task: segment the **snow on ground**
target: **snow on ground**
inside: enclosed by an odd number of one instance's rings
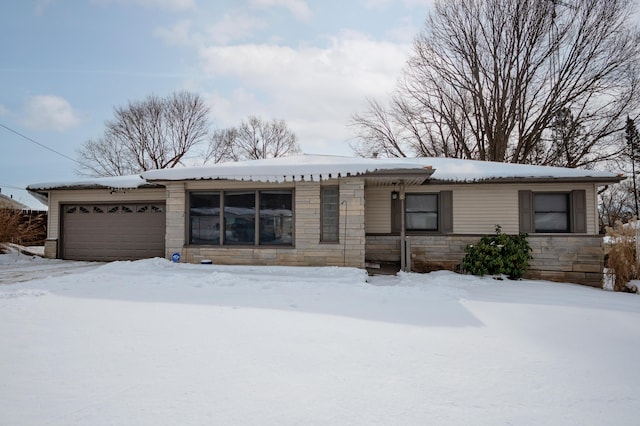
[[[14,244],[2,246],[8,253],[0,255],[0,284],[12,283],[61,275],[69,273],[75,273],[82,269],[91,269],[97,267],[101,263],[89,262],[83,262],[43,259],[44,247],[40,246],[34,247],[27,247]]]
[[[636,295],[614,293],[581,286],[537,281],[499,281],[443,272],[367,278],[362,270],[343,268],[246,267],[174,264],[160,258],[135,262],[115,262],[75,273],[0,286],[0,424],[23,425],[126,424],[149,425],[240,424],[278,425],[475,424],[636,424],[640,405],[640,373],[635,356],[640,346],[640,298]]]

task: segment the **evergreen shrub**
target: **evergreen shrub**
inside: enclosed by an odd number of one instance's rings
[[[474,275],[505,275],[510,279],[518,279],[522,277],[527,270],[529,266],[531,248],[527,240],[527,234],[521,233],[517,235],[510,235],[503,233],[500,225],[496,225],[496,231],[494,235],[486,235],[482,237],[476,245],[468,245],[465,250],[465,256],[462,263],[463,270]]]

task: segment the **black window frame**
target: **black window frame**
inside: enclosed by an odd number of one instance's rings
[[[220,245],[220,239],[223,227],[220,205],[222,195],[220,191],[194,191],[189,193],[188,204],[188,243],[192,245]],[[194,227],[198,227],[199,230],[206,229],[200,232],[206,233],[208,225],[206,223],[206,218],[211,218],[211,238],[208,243],[206,238],[196,238],[194,235]],[[214,202],[210,205],[205,203],[206,198],[214,196],[218,198],[218,206],[216,207]],[[196,198],[201,199],[203,203],[199,202],[194,207]],[[198,213],[194,209],[202,209]],[[196,220],[196,218],[203,218],[202,220]],[[207,212],[208,208],[212,211]],[[201,221],[205,223],[200,225]]]
[[[198,190],[188,191],[187,220],[186,237],[189,245],[235,248],[250,247],[280,247],[289,248],[294,246],[295,236],[295,192],[293,188],[266,188],[268,189],[228,190]],[[218,194],[218,204],[208,207],[218,214],[219,233],[217,240],[209,243],[194,239],[192,228],[192,205],[194,197],[205,194]],[[266,210],[261,203],[261,194],[275,194],[286,197],[278,201],[283,205],[279,210],[279,218],[281,223],[286,223],[285,228],[290,232],[279,232],[280,241],[273,237],[277,231],[272,232],[272,236],[268,239],[264,231]],[[238,203],[233,203],[233,197],[240,197],[247,194],[253,198],[252,204],[248,198],[244,200],[238,198]],[[238,239],[232,240],[229,233],[233,233]],[[231,214],[238,216],[231,221]],[[290,206],[289,213],[286,208]],[[232,213],[230,209],[237,210]]]
[[[257,219],[258,245],[263,246],[283,246],[287,247],[293,245],[294,227],[293,203],[294,203],[293,191],[286,189],[267,189],[258,191],[257,212]],[[288,200],[282,199],[281,195],[289,195]],[[272,199],[270,203],[265,202],[268,198]],[[273,204],[274,200],[277,204]],[[285,232],[288,228],[289,232]]]

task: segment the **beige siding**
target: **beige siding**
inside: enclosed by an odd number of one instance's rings
[[[388,187],[367,187],[365,193],[365,228],[367,233],[391,233],[391,196],[392,188]]]
[[[597,192],[594,184],[571,184],[558,184],[469,184],[412,186],[406,188],[406,193],[417,192],[437,192],[445,190],[453,190],[453,232],[457,234],[485,234],[494,232],[496,223],[500,225],[505,233],[517,233],[519,229],[518,190],[546,191],[551,192],[557,191],[586,190],[587,212],[587,234],[598,234]],[[368,187],[365,192],[366,202],[365,210],[366,226],[366,232],[372,234],[378,233],[383,234],[391,232],[391,212],[390,203],[392,187]]]
[[[135,202],[156,201],[164,201],[166,197],[166,192],[164,188],[140,188],[114,192],[107,189],[77,190],[57,190],[49,192],[48,230],[47,231],[48,239],[55,240],[59,239],[60,223],[60,207],[62,204],[75,203],[84,203],[88,204],[101,203]]]
[[[180,252],[185,243],[185,230],[187,218],[186,211],[186,199],[185,186],[184,182],[171,182],[166,184],[166,217],[165,240],[165,249],[166,257],[170,258],[173,253]]]

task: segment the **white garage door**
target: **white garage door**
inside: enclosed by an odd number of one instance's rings
[[[62,216],[62,235],[61,244],[62,258],[76,260],[110,261],[117,260],[132,260],[164,256],[165,238],[165,203],[140,203],[138,204],[71,204],[61,206]]]

